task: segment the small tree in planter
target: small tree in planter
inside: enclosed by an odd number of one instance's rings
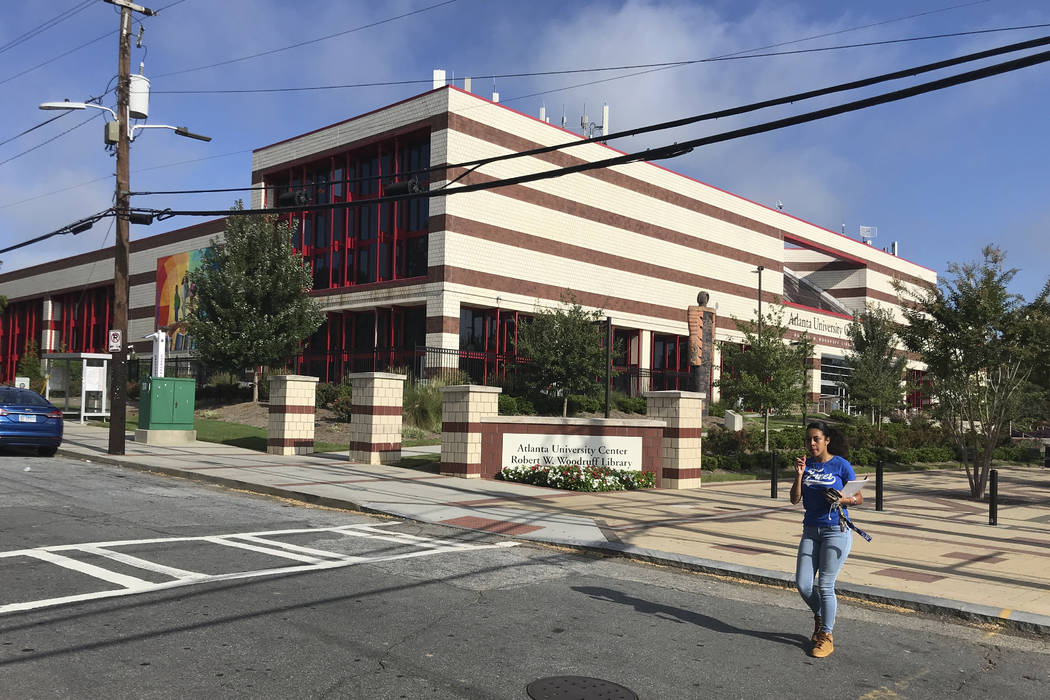
[[[534,317],[522,325],[519,331],[519,354],[529,358],[530,362],[522,366],[523,370],[530,382],[537,388],[551,392],[562,399],[562,417],[567,416],[569,394],[594,395],[601,387],[596,378],[605,376],[606,352],[602,344],[602,330],[597,324],[604,316],[603,310],[585,311],[570,292],[562,296],[560,308],[553,309],[537,308]]]

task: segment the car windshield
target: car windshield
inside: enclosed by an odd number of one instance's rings
[[[45,407],[51,405],[42,396],[33,391],[14,387],[0,387],[0,404],[9,405],[17,405]]]

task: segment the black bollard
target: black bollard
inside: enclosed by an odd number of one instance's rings
[[[875,511],[883,511],[883,487],[884,483],[883,478],[884,473],[882,460],[878,460],[876,466],[876,481],[875,485],[876,491],[876,498]]]
[[[997,525],[997,509],[998,487],[998,470],[991,470],[990,474],[989,493],[989,525],[993,526]]]
[[[774,499],[778,498],[777,467],[777,452],[770,452],[771,477],[770,492],[770,497]]]

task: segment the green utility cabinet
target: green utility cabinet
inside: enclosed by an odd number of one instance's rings
[[[193,430],[195,403],[195,379],[191,378],[157,377],[149,376],[142,381],[140,392],[139,430]]]

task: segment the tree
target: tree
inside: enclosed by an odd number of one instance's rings
[[[199,268],[190,272],[188,281],[194,293],[187,319],[187,331],[197,342],[196,355],[208,366],[229,371],[242,371],[251,367],[253,373],[253,401],[258,401],[259,366],[280,365],[297,352],[299,343],[313,333],[323,321],[323,313],[317,301],[308,296],[312,283],[311,274],[291,245],[292,230],[288,223],[267,216],[234,214],[227,219],[223,244],[212,240]],[[243,204],[238,200],[232,211],[243,211]]]
[[[1027,341],[1039,330],[1033,326],[1042,316],[1026,305],[1021,297],[1010,293],[1007,288],[1017,270],[1004,268],[1005,253],[993,245],[982,250],[982,260],[965,264],[951,263],[948,268],[951,279],[942,279],[936,288],[910,294],[916,305],[903,304],[907,325],[898,330],[908,349],[920,354],[926,365],[935,414],[954,439],[967,474],[972,498],[979,500],[984,497],[994,449],[1012,420],[1022,415],[1030,395],[1033,352]],[[898,293],[907,293],[899,285]]]
[[[870,415],[874,425],[881,426],[882,416],[902,406],[902,382],[908,359],[898,353],[896,324],[890,311],[880,308],[869,308],[855,318],[846,330],[854,351],[846,355],[846,362],[851,375],[840,383],[850,397],[851,403]]]
[[[783,323],[784,307],[776,307],[766,315],[760,336],[757,329],[757,322],[736,320],[737,330],[744,335],[743,343],[725,342],[720,344],[724,369],[717,383],[726,406],[740,404],[745,410],[762,411],[764,416],[765,450],[769,449],[768,417],[770,412],[787,413],[793,406],[804,406],[807,400],[805,381],[807,363],[813,352],[813,345],[805,332],[793,343],[783,342],[788,329]]]
[[[519,331],[519,353],[530,360],[523,368],[532,382],[539,387],[562,397],[562,416],[566,415],[569,394],[595,395],[602,385],[595,380],[605,375],[606,363],[606,352],[602,344],[602,328],[598,324],[604,317],[604,310],[585,311],[570,292],[561,297],[561,307],[554,309],[536,308],[536,313],[527,323],[523,323]]]

